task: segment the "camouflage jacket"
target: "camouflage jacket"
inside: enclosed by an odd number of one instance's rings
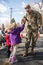
[[[24,16],[27,22],[27,27],[32,29],[35,30],[39,28],[41,26],[42,22],[42,18],[41,14],[37,11],[35,11],[31,10],[33,11],[29,14],[30,13],[26,13],[26,15]]]

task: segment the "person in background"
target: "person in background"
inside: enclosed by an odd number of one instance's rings
[[[0,27],[0,44],[3,48],[5,42],[6,42],[5,38],[2,33],[2,29]]]
[[[7,52],[7,56],[9,59],[11,52],[10,48],[11,46],[10,35],[7,30],[7,28],[5,29],[4,26],[5,25],[2,25],[2,29],[3,31],[2,31],[4,35],[6,40]],[[10,24],[14,23],[15,21],[13,17],[10,22]],[[5,30],[6,32],[6,34],[4,33],[4,28]]]
[[[7,51],[7,57],[9,58],[11,53],[10,48],[11,47],[10,36],[7,32],[5,36],[6,41]]]
[[[4,24],[2,24],[1,29],[2,35],[5,36],[5,28]]]
[[[0,48],[2,45],[2,38],[1,27],[0,28]]]
[[[4,24],[2,24],[1,29],[2,37],[2,41],[5,43],[2,43],[2,46],[4,46],[6,41],[5,36],[6,31],[5,33],[5,28]]]

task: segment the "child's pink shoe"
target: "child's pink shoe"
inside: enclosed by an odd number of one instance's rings
[[[10,62],[11,64],[19,62],[17,61],[19,60],[15,60]]]
[[[14,63],[18,62],[18,61],[15,56],[13,59],[12,56],[9,60],[11,64]]]
[[[10,63],[12,61],[12,57],[10,57],[9,60]]]
[[[17,59],[15,56],[13,59],[14,63],[19,61]]]

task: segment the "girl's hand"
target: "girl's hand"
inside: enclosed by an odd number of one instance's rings
[[[7,30],[7,32],[10,32],[12,30]]]

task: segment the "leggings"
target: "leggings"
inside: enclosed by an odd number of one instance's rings
[[[16,57],[16,53],[17,49],[18,46],[16,45],[12,47],[14,48],[13,49],[10,56],[11,57],[13,58]]]

